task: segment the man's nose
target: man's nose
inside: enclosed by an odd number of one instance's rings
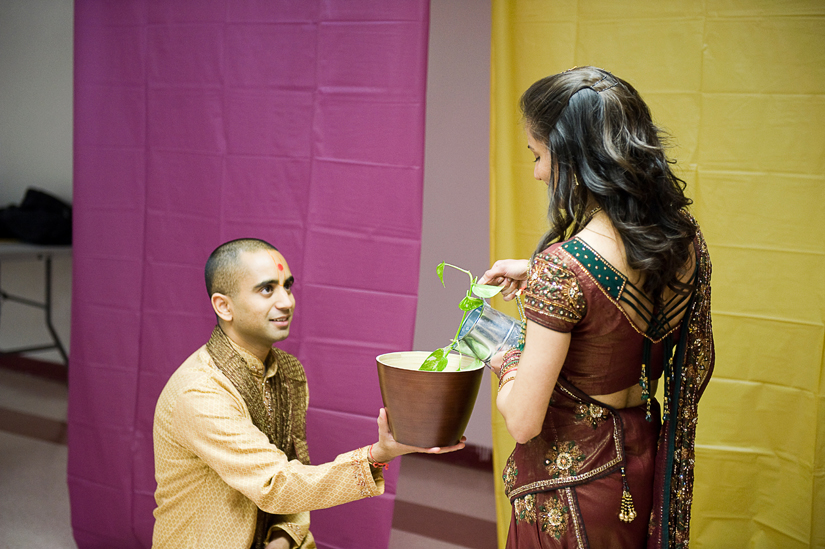
[[[277,307],[281,309],[286,309],[291,308],[294,304],[294,300],[290,292],[286,290],[283,286],[279,286],[276,290],[276,298],[275,302]]]

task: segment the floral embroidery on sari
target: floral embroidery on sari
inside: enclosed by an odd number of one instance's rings
[[[587,404],[583,403],[576,406],[575,415],[577,422],[589,424],[594,429],[598,428],[598,426],[608,418],[609,412],[603,407],[593,404]]]
[[[554,479],[571,476],[576,474],[585,458],[585,455],[578,446],[575,441],[567,441],[554,444],[545,455],[545,467],[550,477]]]
[[[515,484],[518,473],[518,469],[515,463],[513,456],[511,455],[508,459],[504,470],[502,475],[502,479],[505,487],[505,492],[508,493],[512,490]]]
[[[513,501],[515,516],[517,522],[526,522],[532,524],[536,522],[536,517],[535,494],[529,494],[521,498],[518,498]]]
[[[567,527],[569,508],[564,504],[562,500],[554,496],[550,496],[547,501],[539,506],[538,518],[542,531],[548,534],[555,539],[559,541],[566,531]]]

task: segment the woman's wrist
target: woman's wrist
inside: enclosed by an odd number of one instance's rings
[[[519,349],[514,347],[509,349],[504,353],[500,369],[499,368],[498,376],[500,380],[504,379],[507,373],[516,369],[520,360],[521,352]]]

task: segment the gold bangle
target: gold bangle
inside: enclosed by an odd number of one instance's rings
[[[511,348],[504,354],[499,376],[503,376],[506,372],[518,365],[520,358],[521,352],[514,348]]]
[[[517,369],[518,363],[516,362],[517,363],[510,364],[506,364],[500,369],[499,374],[499,379],[503,378],[506,374]]]
[[[516,377],[517,376],[513,375],[502,379],[500,383],[499,384],[498,391],[500,392],[504,385],[511,381],[513,381]]]

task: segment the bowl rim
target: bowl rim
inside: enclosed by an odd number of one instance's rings
[[[395,351],[381,354],[376,357],[376,362],[386,367],[407,371],[435,374],[452,374],[468,372],[474,372],[484,369],[484,363],[480,362],[476,367],[457,370],[439,371],[420,370],[407,368],[385,363],[381,359],[387,355],[402,354],[420,354],[422,362],[425,358],[431,354],[431,351],[412,351]],[[476,357],[468,354],[451,351],[448,356],[458,356],[460,361],[464,358],[475,360]]]

